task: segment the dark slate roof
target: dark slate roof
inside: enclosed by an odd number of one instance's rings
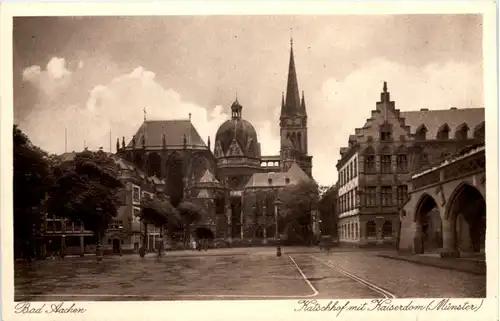
[[[411,133],[414,134],[421,125],[425,125],[428,139],[436,139],[439,128],[445,124],[448,124],[450,131],[449,135],[451,139],[461,124],[466,123],[469,128],[468,137],[472,139],[475,127],[485,121],[485,112],[484,108],[467,108],[465,109],[428,110],[412,111],[405,111],[400,113],[400,117],[405,118],[405,124],[410,126]]]
[[[147,120],[140,126],[135,135],[135,141],[136,147],[142,146],[142,138],[144,134],[144,128],[146,128],[146,147],[163,147],[163,135],[165,135],[166,146],[172,148],[179,148],[183,146],[184,142],[184,134],[186,137],[186,142],[188,146],[204,147],[208,148],[207,146],[193,125],[190,120]],[[132,147],[132,138],[128,143],[127,147]]]
[[[310,179],[308,175],[295,163],[294,163],[287,172],[267,173],[254,173],[245,187],[247,188],[258,187],[270,187],[268,180],[270,178],[272,178],[272,183],[271,187],[280,187],[297,184],[301,181],[309,181]],[[289,184],[286,183],[286,178],[290,179],[289,180]]]

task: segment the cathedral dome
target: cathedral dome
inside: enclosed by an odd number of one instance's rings
[[[260,149],[257,138],[257,134],[252,124],[241,117],[241,113],[242,107],[237,100],[231,105],[232,118],[224,122],[219,128],[216,134],[215,141],[215,149],[214,153],[216,158],[221,158],[227,156],[231,156],[255,158],[260,158]]]

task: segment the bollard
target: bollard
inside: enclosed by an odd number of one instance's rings
[[[281,251],[281,247],[279,246],[277,246],[277,254],[276,252],[277,257],[281,257],[282,253]]]

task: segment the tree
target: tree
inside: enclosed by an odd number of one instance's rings
[[[102,238],[109,224],[117,214],[119,199],[118,192],[124,186],[119,178],[118,168],[114,161],[105,153],[101,150],[96,152],[86,150],[76,154],[73,160],[63,162],[55,168],[56,181],[49,194],[48,208],[50,213],[54,215],[83,223],[86,229],[93,231],[97,238],[99,251]]]
[[[309,181],[302,181],[295,185],[290,186],[283,189],[280,196],[282,213],[284,214],[284,219],[285,231],[289,232],[298,233],[296,240],[311,241],[312,227],[312,211],[317,209],[319,198],[319,191],[318,186],[315,181],[311,180]],[[291,237],[292,239],[296,237]]]
[[[30,241],[33,236],[33,224],[36,224],[40,214],[44,210],[40,207],[44,202],[46,195],[53,183],[53,178],[50,160],[47,153],[38,147],[32,144],[29,138],[19,129],[17,125],[13,126],[13,165],[14,169],[13,176],[14,218],[14,239],[23,242]]]
[[[147,238],[147,227],[149,223],[160,229],[160,239],[163,239],[163,230],[165,229],[169,232],[181,228],[181,222],[178,211],[172,205],[168,199],[152,198],[142,198],[141,205],[142,209],[139,215],[139,217],[145,227],[144,231],[143,248]],[[161,248],[158,248],[159,253],[161,253]],[[144,248],[140,251],[144,252]]]
[[[178,210],[181,218],[184,231],[184,244],[186,247],[188,240],[189,226],[200,220],[203,214],[203,210],[200,207],[193,203],[188,201],[183,201],[177,206],[177,210]]]
[[[318,208],[320,212],[322,230],[322,234],[329,235],[336,237],[337,235],[337,224],[338,220],[337,201],[337,194],[338,190],[333,186],[323,194],[318,204]]]

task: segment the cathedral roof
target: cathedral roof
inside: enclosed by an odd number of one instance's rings
[[[142,146],[143,137],[145,136],[146,147],[162,147],[164,142],[167,148],[182,148],[184,144],[184,136],[186,141],[186,145],[192,147],[201,147],[208,148],[207,146],[193,125],[190,120],[146,120],[140,127],[134,136],[136,147]],[[133,147],[132,139],[126,147]]]
[[[232,113],[232,118],[222,123],[216,133],[215,142],[215,149],[214,153],[216,158],[231,156],[258,158],[260,157],[260,150],[255,129],[251,123],[241,117],[241,113],[242,107],[237,100],[231,105]]]
[[[301,181],[309,181],[311,178],[302,170],[298,164],[294,162],[290,168],[287,172],[267,173],[257,173],[253,174],[245,187],[250,188],[281,187],[298,184]],[[269,179],[273,179],[272,180],[270,185]]]
[[[485,112],[484,108],[472,108],[460,109],[452,108],[454,109],[435,110],[405,111],[400,113],[400,117],[405,118],[405,124],[409,126],[412,134],[414,134],[420,126],[424,125],[427,130],[427,137],[430,139],[436,139],[438,131],[443,125],[447,124],[450,129],[450,138],[454,136],[455,132],[460,129],[461,125],[465,123],[471,129],[469,132],[469,137],[470,139],[473,135],[475,127],[479,125],[485,121]]]

